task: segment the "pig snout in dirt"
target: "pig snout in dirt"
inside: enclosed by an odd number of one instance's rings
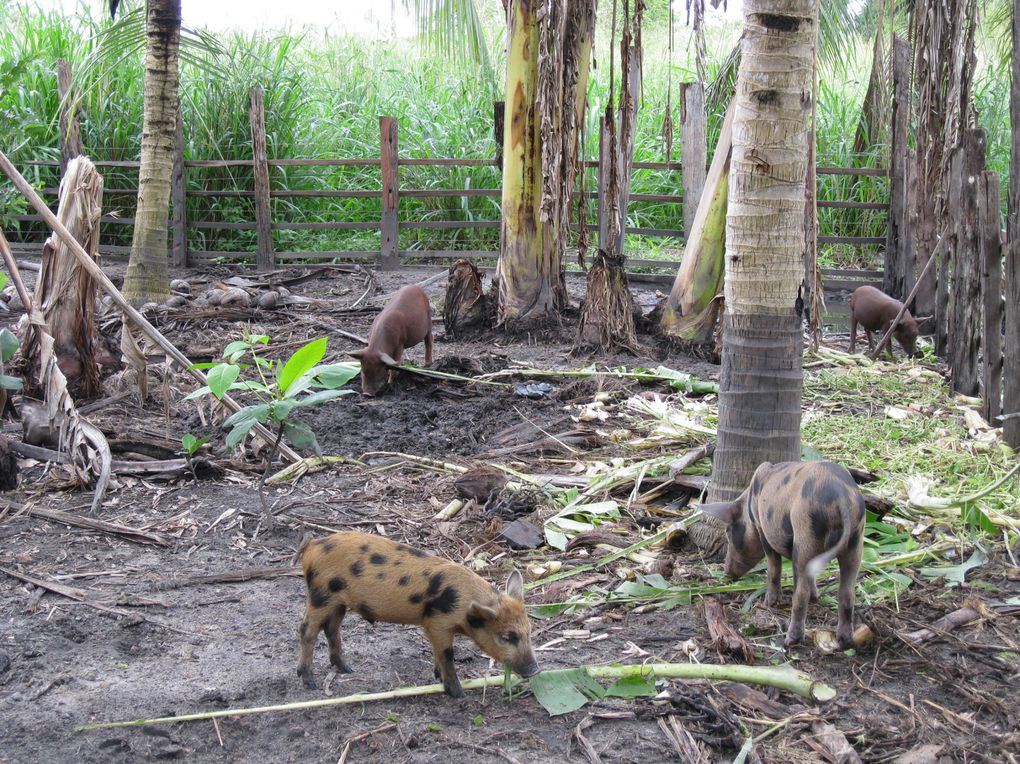
[[[863,496],[847,470],[831,461],[763,463],[756,470],[748,488],[734,501],[702,505],[702,511],[727,523],[728,543],[724,571],[734,579],[743,576],[763,558],[767,557],[768,579],[766,605],[775,606],[780,598],[781,557],[792,559],[794,571],[794,590],[790,624],[784,644],[788,647],[803,640],[808,602],[817,599],[816,578],[832,559],[837,559],[840,570],[837,638],[844,649],[852,645],[855,584],[861,561],[864,534],[865,510]]]
[[[424,291],[416,285],[403,286],[389,301],[372,323],[366,349],[349,353],[361,362],[362,391],[365,396],[374,396],[395,378],[396,370],[402,362],[404,351],[424,341],[425,345],[425,365],[431,364],[433,343],[431,306]]]
[[[349,610],[359,613],[366,621],[421,625],[432,647],[436,677],[441,679],[446,693],[456,698],[464,695],[454,666],[454,636],[464,634],[496,661],[508,664],[517,673],[525,678],[540,672],[532,650],[530,625],[523,601],[523,578],[518,571],[512,572],[502,594],[468,568],[382,537],[363,533],[345,532],[303,543],[300,552],[307,589],[307,605],[300,631],[300,657],[297,672],[308,688],[316,688],[310,665],[319,632],[324,630],[329,646],[330,663],[340,672],[352,671],[343,658],[340,625]]]
[[[869,350],[874,350],[875,341],[872,332],[878,332],[881,339],[903,306],[903,303],[887,295],[877,288],[870,286],[861,286],[850,295],[850,343],[849,350],[852,354],[855,350],[858,323],[864,328],[868,340]],[[920,355],[916,348],[918,333],[918,323],[908,309],[892,334],[908,356],[916,357]],[[892,356],[891,344],[886,349]]]

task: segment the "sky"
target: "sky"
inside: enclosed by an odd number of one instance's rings
[[[276,0],[181,0],[183,24],[192,27],[206,27],[218,33],[238,29],[245,31],[288,28],[299,29],[308,26],[337,35],[350,34],[371,38],[389,38],[395,20],[397,36],[413,36],[416,32],[416,24],[412,15],[405,10],[404,0],[295,0],[291,2]],[[82,2],[92,8],[106,6],[106,0],[21,0],[21,4],[38,6],[43,9],[62,8],[71,12]],[[741,0],[729,0],[725,18],[740,18]],[[675,0],[675,15],[678,20],[685,19],[684,0]],[[713,10],[708,3],[708,21],[725,16],[722,9]],[[395,5],[395,19],[390,11]]]

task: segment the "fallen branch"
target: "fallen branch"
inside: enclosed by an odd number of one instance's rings
[[[987,618],[990,614],[983,601],[976,598],[968,597],[964,602],[964,606],[941,617],[930,626],[901,636],[904,642],[914,645],[918,645],[935,637],[940,636],[957,628],[972,624]]]
[[[165,546],[171,545],[168,540],[160,536],[126,526],[97,519],[93,519],[64,511],[39,507],[32,507],[11,502],[11,507],[20,513],[68,525],[120,536],[130,541]]]
[[[272,578],[286,576],[301,576],[301,568],[297,566],[287,566],[285,567],[277,567],[261,568],[204,575],[160,581],[153,587],[153,591],[159,591],[182,588],[188,586],[202,584],[227,583],[239,583],[261,578]]]
[[[779,666],[758,666],[676,663],[658,664],[593,666],[580,667],[592,677],[605,679],[644,678],[651,675],[657,678],[696,679],[740,682],[770,686],[819,702],[825,702],[836,698],[836,690],[787,664]],[[367,693],[270,706],[230,709],[184,715],[116,722],[102,722],[74,727],[75,732],[188,721],[201,721],[231,716],[237,716],[358,704],[382,700],[440,694],[444,691],[441,684],[405,687],[383,692]],[[464,681],[461,686],[466,690],[501,686],[504,682],[504,674]],[[511,686],[520,685],[524,680],[513,676]],[[560,671],[548,671],[545,675],[555,675]],[[577,669],[567,669],[562,672],[573,672]]]
[[[275,485],[287,483],[300,478],[307,474],[317,472],[333,464],[349,463],[363,467],[363,462],[344,456],[320,456],[301,459],[289,465],[266,479],[266,485]]]
[[[743,638],[728,622],[721,604],[714,598],[708,597],[703,599],[703,609],[709,632],[714,647],[718,650],[742,657],[744,661],[749,661],[752,655],[748,644]]]
[[[132,624],[146,622],[179,633],[194,637],[205,638],[205,635],[179,628],[159,618],[130,612],[91,600],[82,590],[38,578],[2,567],[0,571],[12,577],[85,605],[101,612],[125,618]],[[151,603],[136,603],[140,604],[153,604]]]

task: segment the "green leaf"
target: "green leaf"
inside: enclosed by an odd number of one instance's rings
[[[955,566],[920,568],[919,573],[928,578],[935,578],[944,577],[951,588],[964,583],[966,573],[973,568],[981,566],[988,561],[989,557],[983,548],[977,546],[969,559],[961,564]]]
[[[601,699],[605,694],[603,687],[582,668],[542,672],[530,679],[531,689],[536,699],[547,711],[551,717],[571,712],[582,707],[590,700]]]
[[[808,445],[802,443],[801,448],[801,457],[803,461],[822,461],[825,457],[819,451]]]
[[[616,697],[628,699],[653,696],[657,693],[654,676],[650,671],[647,675],[641,676],[636,675],[620,678],[605,691],[605,697]]]
[[[485,725],[485,718],[481,714],[477,714],[472,720],[473,726],[477,727],[481,727]]]
[[[198,362],[200,363],[195,363],[190,366],[190,369],[195,370],[204,370],[212,368],[216,366],[220,365],[220,362]]]
[[[703,381],[692,375],[660,365],[660,366],[649,372],[667,381],[675,390],[701,395],[709,393],[717,393],[719,388],[717,383]]]
[[[190,458],[207,442],[207,438],[198,438],[190,433],[188,433],[181,437],[183,453]]]
[[[231,450],[236,447],[255,424],[255,419],[250,420],[246,420],[236,425],[228,434],[225,443],[227,449]]]
[[[12,358],[14,354],[20,346],[18,339],[10,330],[6,328],[0,328],[0,362],[6,363]]]
[[[312,448],[317,455],[321,452],[314,432],[307,424],[298,420],[285,420],[283,424],[285,435],[294,447],[300,449]]]
[[[561,551],[565,550],[565,548],[568,542],[568,537],[563,533],[547,525],[544,530],[546,542],[549,546]]]
[[[268,395],[272,395],[272,391],[268,386],[261,382],[254,380],[242,380],[232,384],[229,388],[229,390],[243,390],[251,392],[260,392]]]
[[[270,418],[276,422],[281,422],[287,419],[293,409],[296,407],[297,401],[293,400],[280,400],[273,403],[270,408]]]
[[[20,390],[23,385],[22,379],[8,375],[0,375],[0,388],[7,390]]]
[[[961,518],[967,527],[975,528],[989,534],[998,534],[998,528],[984,512],[974,502],[966,502],[961,508]]]
[[[238,340],[230,343],[225,347],[222,356],[230,362],[236,362],[249,349],[249,345],[246,341]]]
[[[246,424],[248,430],[257,422],[265,424],[268,419],[270,410],[269,404],[259,404],[242,408],[226,419],[223,423],[223,428],[241,426]]]
[[[339,397],[351,394],[355,391],[347,390],[321,390],[296,400],[294,404],[297,407],[305,407],[314,406]]]
[[[8,277],[6,273],[0,270],[0,291],[6,287],[8,281]]]
[[[210,389],[208,385],[199,388],[185,396],[183,400],[192,400],[203,397],[210,394]]]
[[[233,364],[219,364],[210,370],[207,376],[209,388],[213,395],[220,401],[240,373],[239,367]]]
[[[278,385],[281,390],[286,392],[293,382],[316,366],[326,353],[327,338],[323,337],[308,343],[294,352],[283,367],[278,376]]]
[[[337,388],[346,384],[358,374],[360,370],[360,364],[356,363],[337,363],[318,367],[312,370],[314,379],[316,385],[328,388]]]
[[[268,345],[270,339],[269,335],[263,334],[256,335],[251,335],[245,338],[250,345],[259,344]]]

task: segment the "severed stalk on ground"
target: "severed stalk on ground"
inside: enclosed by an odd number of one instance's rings
[[[654,678],[699,679],[740,682],[775,687],[817,702],[826,702],[836,697],[836,690],[787,664],[779,666],[755,666],[681,663],[659,664],[592,666],[579,667],[595,679]],[[103,722],[76,726],[73,731],[80,732],[93,730],[178,722],[207,720],[225,717],[358,704],[382,700],[440,694],[445,691],[440,683],[422,686],[411,686],[383,692],[367,693],[271,706],[230,709],[184,715],[115,722]],[[462,685],[465,690],[502,686],[505,677],[501,674],[464,681]],[[548,675],[577,671],[576,669],[542,672]],[[515,686],[525,681],[515,677],[510,682]]]

